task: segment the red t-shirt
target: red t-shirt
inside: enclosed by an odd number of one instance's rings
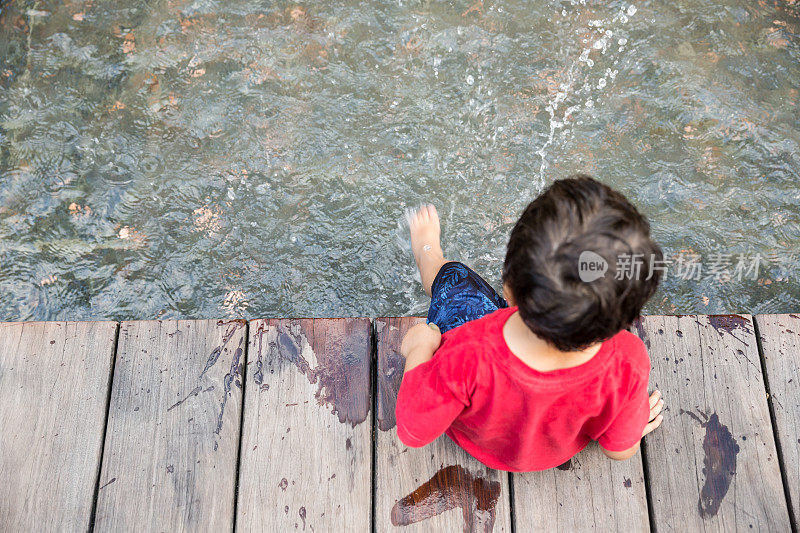
[[[431,360],[412,369],[404,376],[398,394],[396,408],[397,434],[404,444],[414,447],[424,446],[445,432],[456,443],[484,464],[492,468],[513,471],[543,470],[560,465],[584,448],[590,440],[597,440],[608,451],[624,451],[637,443],[648,420],[649,410],[648,382],[650,363],[646,348],[637,336],[624,330],[602,344],[600,350],[588,361],[576,367],[543,372],[530,368],[512,353],[504,341],[502,330],[507,320],[518,308],[514,307],[499,310],[478,320],[469,322],[444,334],[441,345]]]

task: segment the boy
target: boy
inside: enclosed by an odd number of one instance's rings
[[[425,290],[432,298],[427,323],[412,327],[402,341],[401,352],[405,359],[405,372],[396,401],[397,436],[408,446],[424,446],[445,432],[457,444],[490,468],[512,471],[542,470],[561,465],[595,439],[611,459],[624,460],[636,453],[641,438],[661,424],[663,403],[658,390],[648,397],[649,358],[642,340],[626,330],[658,287],[659,275],[653,264],[663,259],[659,246],[650,239],[648,222],[624,196],[588,176],[580,175],[556,182],[527,207],[511,233],[503,270],[503,300],[485,281],[461,263],[446,261],[441,248],[439,219],[434,206],[423,206],[410,217],[411,245]],[[588,250],[593,263],[605,261],[608,271],[582,277],[579,266]],[[623,272],[626,257],[642,264],[638,274]]]

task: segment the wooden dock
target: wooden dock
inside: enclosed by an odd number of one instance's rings
[[[424,449],[405,448],[395,435],[394,405],[403,367],[398,351],[402,335],[418,318],[346,319],[0,323],[0,530],[5,531],[373,531],[550,531],[554,530],[695,531],[718,530],[796,531],[800,508],[800,315],[646,316],[632,328],[648,345],[652,361],[651,387],[661,389],[667,405],[663,426],[645,439],[642,451],[626,462],[608,461],[593,444],[560,468],[535,473],[511,474],[487,469],[443,437]]]

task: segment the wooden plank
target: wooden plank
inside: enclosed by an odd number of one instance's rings
[[[0,531],[85,531],[89,528],[94,491],[100,460],[117,323],[113,322],[40,322],[0,324],[0,463]]]
[[[633,328],[648,346],[652,363],[651,386],[661,390],[665,401],[664,424],[645,440],[644,455],[650,475],[649,488],[656,530],[707,531],[741,530],[787,531],[790,527],[768,409],[761,367],[751,317],[745,316],[716,316],[646,317]]]
[[[120,329],[95,523],[99,531],[146,530],[154,531],[227,530],[232,529],[241,410],[241,371],[244,360],[246,323],[242,321],[205,320],[201,321],[162,321],[122,322]]]
[[[372,498],[371,479],[371,325],[368,319],[306,319],[302,320],[259,320],[251,322],[244,419],[237,522],[237,529],[248,531],[369,531]]]
[[[771,405],[777,431],[777,439],[782,453],[783,467],[789,492],[790,504],[795,520],[800,519],[800,316],[786,314],[759,315],[755,317],[760,339],[770,393],[769,401]]]
[[[641,453],[624,462],[609,460],[594,442],[565,464],[545,471],[513,474],[515,523],[517,531],[649,531],[649,521]]]
[[[454,444],[445,435],[423,448],[406,448],[396,436],[394,412],[397,393],[402,378],[404,362],[398,351],[404,333],[420,319],[412,318],[380,318],[376,320],[378,359],[377,435],[375,525],[377,532],[402,527],[404,532],[451,531],[488,531],[511,532],[508,474],[487,468]]]

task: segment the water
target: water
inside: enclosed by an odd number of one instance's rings
[[[793,1],[475,2],[354,1],[299,4],[242,0],[0,1],[0,320],[56,319],[390,315],[425,312],[426,300],[417,281],[401,218],[405,209],[426,200],[436,204],[442,216],[445,254],[469,264],[497,286],[508,233],[521,210],[548,182],[581,170],[595,174],[630,197],[651,220],[655,236],[671,256],[682,252],[744,254],[766,258],[754,279],[668,278],[645,311],[654,313],[786,312],[800,309],[800,108],[800,7]]]

